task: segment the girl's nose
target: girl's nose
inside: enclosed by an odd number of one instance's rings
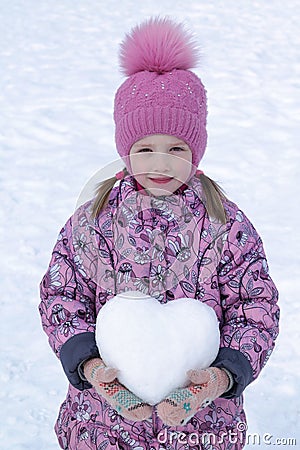
[[[158,153],[153,153],[152,161],[151,162],[152,167],[152,171],[161,173],[165,173],[170,171],[170,155],[164,153],[156,152]]]

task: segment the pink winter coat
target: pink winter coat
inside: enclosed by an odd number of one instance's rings
[[[145,195],[137,190],[135,180],[128,177],[112,190],[108,205],[95,220],[91,218],[91,202],[87,202],[76,211],[60,232],[48,270],[41,283],[41,302],[39,307],[43,326],[53,350],[60,359],[70,383],[66,399],[62,404],[55,429],[61,448],[70,450],[93,449],[128,449],[132,450],[206,448],[225,450],[242,448],[245,440],[245,418],[242,393],[246,386],[257,377],[271,354],[278,331],[277,291],[270,277],[261,238],[242,211],[230,201],[224,201],[228,223],[222,225],[209,219],[202,201],[201,182],[195,177],[175,194],[161,198]],[[233,374],[234,384],[231,390],[199,412],[183,427],[166,427],[153,410],[152,421],[134,422],[124,419],[81,377],[80,364],[89,358],[99,356],[94,334],[96,318],[100,308],[116,294],[126,290],[139,290],[156,298],[161,302],[175,301],[181,297],[190,297],[206,303],[214,309],[220,322],[221,341],[219,354],[212,365],[226,368]]]

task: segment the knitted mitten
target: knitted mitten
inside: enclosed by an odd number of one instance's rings
[[[107,367],[104,363],[101,358],[94,358],[87,361],[84,365],[84,374],[87,380],[93,385],[100,382],[105,383],[110,382],[116,379],[119,370],[113,368]]]
[[[95,358],[87,361],[84,365],[84,374],[87,380],[90,382],[97,392],[100,395],[116,410],[124,417],[130,420],[140,421],[148,419],[152,413],[152,407],[145,403],[116,380],[115,381],[118,371],[115,369],[107,367],[100,358]]]
[[[183,425],[200,409],[204,408],[221,395],[228,389],[230,381],[229,377],[225,371],[221,369],[213,367],[203,370],[191,370],[187,373],[189,378],[192,382],[192,384],[185,388],[179,388],[175,390],[170,394],[161,402],[157,405],[157,413],[163,422],[168,425],[175,426]]]

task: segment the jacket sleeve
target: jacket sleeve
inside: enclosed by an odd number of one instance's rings
[[[221,326],[221,340],[220,351],[213,365],[226,368],[233,374],[234,384],[231,390],[223,395],[227,398],[238,397],[242,393],[246,386],[256,378],[267,361],[274,347],[275,341],[278,334],[279,310],[277,302],[278,298],[278,291],[269,275],[266,257],[261,239],[251,223],[241,211],[235,210],[230,229],[226,238],[218,271],[218,275],[223,314],[223,322]]]
[[[78,371],[80,363],[90,358],[100,356],[95,341],[95,323],[96,319],[95,298],[96,287],[87,274],[80,258],[80,251],[75,254],[74,247],[79,244],[73,234],[73,225],[71,217],[61,231],[53,251],[49,267],[40,284],[41,301],[39,307],[43,328],[48,336],[50,345],[55,353],[60,359],[64,370],[71,384],[80,390],[92,387],[89,383],[81,378]]]

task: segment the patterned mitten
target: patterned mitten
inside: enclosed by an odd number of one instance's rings
[[[184,425],[198,410],[206,407],[214,400],[223,394],[228,389],[230,381],[229,377],[225,371],[221,369],[213,367],[203,370],[190,370],[187,374],[192,383],[192,384],[185,388],[179,388],[175,390],[170,394],[161,402],[157,406],[157,413],[164,423],[171,426],[175,426]]]
[[[145,403],[116,380],[115,381],[118,371],[115,369],[107,367],[100,358],[95,358],[87,361],[84,365],[84,374],[86,378],[92,385],[94,387],[98,394],[105,398],[108,403],[124,417],[130,420],[139,421],[145,420],[151,417],[152,413],[152,407]]]
[[[87,361],[84,365],[84,374],[87,380],[93,385],[100,382],[107,383],[112,381],[116,379],[119,370],[113,368],[107,367],[104,363],[101,358],[94,358]]]

